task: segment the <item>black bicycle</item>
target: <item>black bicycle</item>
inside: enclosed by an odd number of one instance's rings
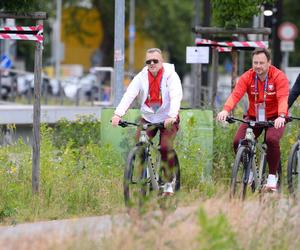
[[[161,156],[159,146],[154,145],[154,144],[147,135],[147,129],[161,128],[165,125],[162,123],[148,123],[144,124],[125,121],[120,121],[119,126],[123,127],[134,126],[139,127],[141,131],[140,134],[139,141],[129,153],[126,166],[124,172],[124,180],[123,184],[124,188],[124,193],[125,205],[128,207],[141,206],[145,201],[145,199],[151,191],[156,191],[161,195],[164,185],[162,175]],[[169,157],[174,157],[175,163],[173,170],[173,177],[172,182],[173,190],[178,191],[180,188],[180,167],[178,157],[175,150],[170,153]]]
[[[247,187],[250,187],[252,192],[255,192],[255,190],[261,191],[263,187],[266,182],[267,176],[267,172],[266,165],[267,167],[266,154],[267,156],[266,132],[267,128],[274,126],[274,121],[266,121],[262,122],[258,121],[251,121],[243,120],[232,117],[228,117],[227,120],[229,123],[233,123],[236,121],[249,125],[246,131],[245,138],[240,141],[232,170],[230,190],[230,197],[232,198],[238,196],[243,200],[245,199],[247,191]],[[264,133],[263,142],[259,143],[255,138],[253,130],[254,127],[259,127],[264,128]],[[280,189],[281,177],[281,162],[278,171],[278,186]],[[259,160],[257,165],[256,159],[257,159],[259,155]]]
[[[296,196],[297,193],[299,197],[300,191],[300,179],[299,175],[300,169],[300,149],[299,151],[300,145],[300,135],[299,135],[296,142],[293,145],[290,151],[288,159],[287,172],[287,177],[288,189],[290,194]],[[294,117],[289,117],[287,121],[300,120],[300,118]]]

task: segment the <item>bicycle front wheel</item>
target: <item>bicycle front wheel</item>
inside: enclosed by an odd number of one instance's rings
[[[231,198],[238,197],[238,196],[243,200],[245,199],[250,170],[250,159],[250,151],[248,147],[243,146],[239,147],[239,148],[235,158],[235,160],[232,171],[231,183],[230,192],[230,196]]]
[[[299,145],[297,141],[292,147],[292,148],[289,155],[288,162],[287,171],[287,175],[288,189],[290,194],[295,194],[295,190],[296,192],[299,188],[298,183],[299,185],[299,179],[298,181],[299,176],[298,171],[298,167],[299,161],[298,157]]]
[[[124,194],[125,205],[128,207],[137,207],[141,206],[144,202],[147,191],[147,188],[149,185],[147,178],[147,165],[148,161],[146,151],[145,153],[145,148],[140,146],[135,146],[130,152],[128,156],[127,163],[124,172],[124,178],[123,182]]]

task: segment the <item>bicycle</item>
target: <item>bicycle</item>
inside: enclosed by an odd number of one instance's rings
[[[287,172],[287,176],[288,190],[290,194],[296,196],[296,193],[300,195],[300,179],[299,175],[300,169],[300,152],[299,148],[300,142],[300,135],[299,135],[296,142],[293,145],[290,151],[288,159]],[[300,118],[294,117],[287,117],[288,121],[299,120],[300,120]]]
[[[164,183],[162,179],[162,171],[160,150],[159,146],[154,145],[153,141],[148,137],[146,132],[148,128],[161,128],[165,125],[162,123],[148,123],[144,124],[125,121],[120,121],[118,125],[124,128],[130,126],[135,126],[140,128],[140,135],[138,143],[131,149],[128,155],[127,162],[124,172],[124,181],[123,181],[125,205],[128,207],[138,206],[142,206],[145,200],[145,197],[149,195],[153,191],[157,191],[160,195],[164,187]],[[172,152],[175,162],[173,170],[173,181],[172,179],[173,190],[178,191],[180,188],[180,169],[178,157],[176,152],[174,149]]]
[[[267,153],[266,134],[266,129],[275,125],[273,121],[266,121],[262,122],[258,121],[249,121],[238,119],[233,117],[229,117],[225,120],[232,124],[237,121],[248,125],[248,128],[246,130],[245,138],[240,141],[232,170],[231,182],[230,187],[230,197],[232,198],[239,194],[241,199],[244,200],[246,196],[247,187],[251,187],[252,192],[255,192],[256,188],[261,193],[267,178],[266,168],[267,164],[266,157]],[[253,127],[259,127],[264,128],[264,135],[262,144],[255,139],[255,135],[253,131]],[[278,171],[278,186],[280,189],[281,177],[281,162]],[[256,161],[258,158],[258,151],[260,152],[259,156],[259,160],[258,165]],[[250,177],[250,173],[252,173],[252,178]],[[249,176],[253,181],[249,180]]]

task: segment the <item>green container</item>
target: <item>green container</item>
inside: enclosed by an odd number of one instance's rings
[[[188,110],[180,110],[180,129],[176,138],[175,145],[179,152],[183,151],[182,147],[190,146],[192,155],[188,157],[194,157],[196,161],[195,166],[189,166],[199,168],[200,173],[202,178],[206,180],[211,177],[213,150],[213,112],[210,110],[203,110],[192,109]],[[112,127],[110,121],[113,115],[114,109],[110,108],[104,108],[101,112],[101,140],[102,144],[110,144],[123,155],[125,159],[129,151],[135,144],[135,132],[136,128],[132,127],[123,128],[119,127]],[[138,121],[141,112],[137,109],[130,109],[123,118],[124,120],[131,121]],[[179,155],[179,158],[185,156]]]

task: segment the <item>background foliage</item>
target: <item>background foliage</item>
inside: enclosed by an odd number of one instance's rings
[[[252,26],[251,22],[253,16],[259,14],[261,10],[262,5],[266,3],[272,3],[276,0],[239,0],[238,3],[234,0],[212,0],[212,7],[214,10],[213,15],[214,19],[219,26],[227,28],[232,28],[241,27],[248,26],[246,27]]]

